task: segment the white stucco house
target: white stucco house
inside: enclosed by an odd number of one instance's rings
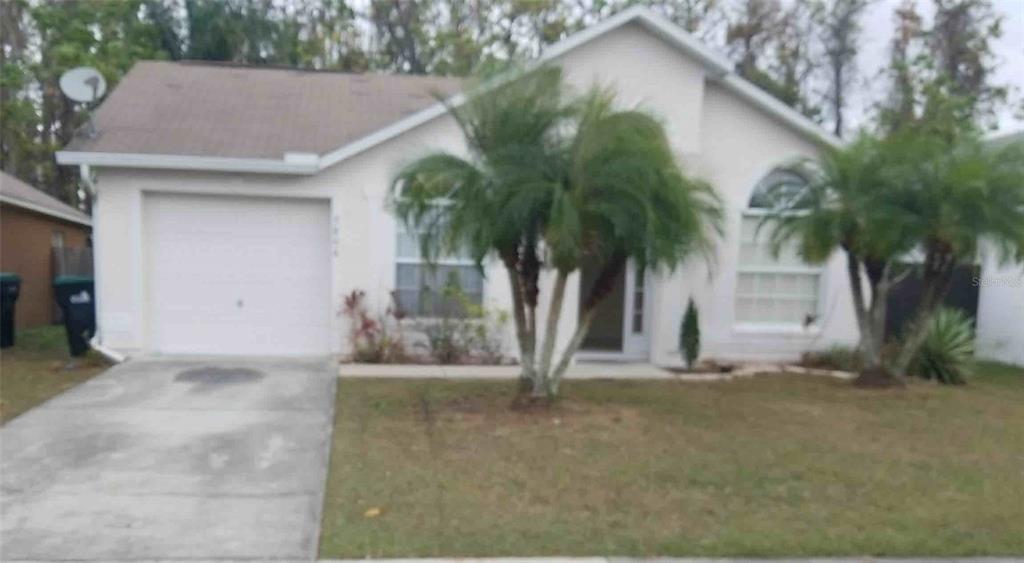
[[[383,310],[392,291],[412,295],[438,281],[421,263],[411,238],[387,211],[386,198],[394,173],[405,163],[434,149],[465,150],[457,127],[431,92],[458,97],[459,82],[447,78],[315,72],[188,63],[144,62],[133,68],[95,114],[96,136],[77,139],[58,155],[58,163],[78,166],[95,194],[94,215],[99,340],[105,347],[128,354],[243,354],[268,355],[344,353],[347,333],[341,298],[354,289],[366,290],[372,305]],[[693,297],[701,313],[703,356],[724,359],[778,359],[798,356],[803,350],[857,342],[857,334],[841,255],[821,267],[805,265],[790,255],[774,260],[753,234],[759,210],[750,204],[756,188],[779,166],[839,142],[829,133],[736,75],[730,62],[652,11],[634,7],[545,50],[543,61],[562,66],[570,83],[582,89],[597,81],[615,87],[621,104],[646,108],[664,120],[679,158],[689,170],[713,183],[727,206],[726,229],[712,265],[696,261],[674,272],[630,272],[606,305],[579,357],[676,364],[679,324],[688,298]],[[509,309],[508,280],[499,263],[487,264],[482,275],[455,258],[444,266],[459,275],[468,294],[492,307]],[[576,321],[579,279],[571,281],[560,335],[566,340]],[[427,311],[423,303],[409,302],[407,309]]]

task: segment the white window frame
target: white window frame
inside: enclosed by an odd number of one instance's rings
[[[425,268],[445,266],[456,267],[477,267],[476,262],[468,258],[443,257],[435,260],[424,259],[422,255],[417,258],[403,257],[399,256],[399,246],[401,237],[409,232],[408,226],[402,221],[395,218],[395,263],[393,269],[393,285],[394,291],[399,292],[398,274],[399,266],[405,265],[410,266],[419,266]],[[407,311],[403,310],[409,320],[421,321],[440,320],[437,315],[421,315],[416,311]],[[481,275],[480,305],[486,303],[487,292],[486,287],[486,276]],[[437,201],[436,205],[441,206],[450,205],[451,201],[445,198]],[[401,306],[400,301],[397,305]]]
[[[825,292],[825,266],[806,265],[801,267],[772,265],[746,265],[740,262],[740,252],[737,252],[737,270],[733,295],[733,330],[738,333],[817,334],[821,329],[821,325]],[[738,321],[739,281],[743,274],[792,274],[817,276],[817,291],[814,310],[815,321],[809,325],[802,323],[785,323],[766,321],[762,322],[745,320]],[[742,233],[745,222],[750,219],[761,220],[771,212],[760,208],[752,208],[748,206],[741,213],[737,240],[741,248],[743,243]],[[774,171],[765,176],[766,179]]]

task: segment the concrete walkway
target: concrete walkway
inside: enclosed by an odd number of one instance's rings
[[[212,361],[142,360],[122,364],[8,423],[0,432],[2,459],[2,525],[0,529],[0,559],[46,561],[86,560],[116,561],[202,559],[315,560],[329,451],[336,379],[333,364],[325,360]]]
[[[748,364],[740,366],[729,372],[678,372],[648,363],[598,362],[581,362],[569,366],[564,378],[571,380],[602,379],[651,380],[672,380],[692,382],[726,381],[758,375],[775,374],[797,374],[832,377],[851,380],[856,374],[839,371],[811,369],[790,365],[768,364]],[[404,364],[377,364],[341,363],[338,370],[339,378],[400,378],[419,379],[428,378],[477,379],[511,379],[519,376],[520,366]]]
[[[1007,557],[997,558],[976,557],[958,558],[883,558],[867,557],[821,558],[762,559],[748,558],[676,558],[672,557],[650,558],[615,557],[510,557],[506,558],[463,558],[383,559],[377,560],[389,563],[955,563],[1012,563],[1024,561],[1024,559]],[[320,563],[352,563],[365,562],[365,559],[334,559],[320,561]]]

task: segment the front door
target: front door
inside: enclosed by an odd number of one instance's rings
[[[612,291],[598,306],[597,313],[581,346],[580,358],[585,359],[645,359],[648,355],[648,282],[646,272],[630,263],[627,267],[624,275],[618,279]],[[597,268],[585,266],[581,272],[581,306],[586,294],[592,286],[597,274]]]

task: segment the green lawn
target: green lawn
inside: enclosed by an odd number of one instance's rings
[[[62,325],[17,330],[15,346],[0,351],[0,424],[4,423],[55,395],[103,371],[107,366],[101,359],[91,354],[77,360],[73,368],[66,369],[70,358]]]
[[[986,364],[967,387],[943,387],[918,382],[903,390],[861,390],[841,381],[792,376],[713,383],[598,381],[567,383],[564,402],[548,414],[509,411],[510,382],[341,380],[321,544],[321,557],[408,556],[674,555],[679,556],[943,555],[1024,555],[1024,370]]]

